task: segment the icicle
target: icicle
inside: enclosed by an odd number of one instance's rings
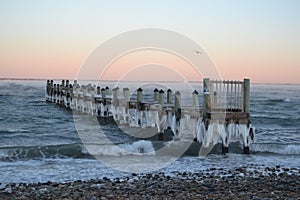
[[[183,115],[185,116],[184,119],[184,124],[183,129],[187,129],[188,131],[190,124],[189,125],[190,121],[190,115]]]
[[[198,119],[195,129],[195,137],[193,138],[197,138],[198,137],[198,133],[200,126],[202,123],[202,118],[200,117],[198,117]]]
[[[167,128],[172,126],[173,117],[172,112],[169,111],[167,117],[167,122],[166,127],[167,125],[166,129]]]
[[[248,125],[244,124],[240,124],[239,127],[239,132],[241,140],[239,141],[246,147],[248,147],[253,141],[255,130],[255,128],[250,124]]]
[[[92,116],[94,114],[93,109],[93,105],[92,101],[90,101],[90,105],[89,108],[90,106],[90,111],[89,111]]]
[[[229,146],[229,135],[227,131],[226,130],[225,124],[219,124],[218,127],[218,131],[221,137],[223,145],[227,147]]]
[[[185,126],[186,122],[186,117],[184,114],[184,117],[180,119],[180,124],[178,125],[176,121],[176,124],[178,135],[182,133],[185,128],[186,124]]]
[[[171,129],[175,137],[176,137],[176,128],[177,130],[176,123],[176,116],[174,115],[173,114],[172,121]]]
[[[156,119],[157,121],[158,112],[157,111],[153,111],[149,110],[148,113],[148,126],[151,127],[149,126],[154,127],[155,127]]]
[[[128,123],[127,120],[127,119],[128,113],[127,115],[125,106],[120,106],[120,123]]]
[[[212,144],[213,146],[218,143],[217,142],[219,138],[220,134],[218,130],[219,129],[221,129],[217,127],[219,126],[218,123],[215,122],[213,123],[208,126],[208,130],[206,131],[205,132],[202,145],[203,144],[205,148],[207,148],[211,147]]]
[[[163,115],[159,123],[160,131],[161,132],[166,128],[167,116],[168,115]]]
[[[122,111],[122,110],[120,106],[117,106],[116,111],[117,116],[116,117],[117,121],[120,121],[121,119],[122,114],[123,116]]]
[[[199,143],[203,142],[204,138],[204,134],[206,134],[205,123],[203,122],[201,122],[198,128],[197,133],[197,140]]]
[[[113,118],[116,122],[117,120],[117,113],[116,109],[114,105],[113,104],[111,108],[113,109],[111,110],[113,114]]]
[[[190,123],[189,130],[189,131],[193,133],[193,138],[195,138],[197,134],[197,130],[198,118],[192,117],[191,119],[190,117],[190,121],[189,125]]]
[[[130,119],[129,125],[130,127],[134,127],[136,124],[137,117],[137,113],[136,109],[129,109],[128,113],[129,111],[129,121]]]
[[[159,114],[157,111],[155,119],[156,123],[155,121],[156,125],[157,128],[159,134],[161,130],[160,129],[160,123]]]
[[[232,122],[227,125],[226,130],[228,134],[228,136],[231,141],[235,141],[240,139],[239,137],[238,124],[236,124]]]
[[[145,127],[150,127],[150,123],[149,120],[150,122],[149,113],[150,111],[149,110],[145,110],[144,113],[145,123]]]

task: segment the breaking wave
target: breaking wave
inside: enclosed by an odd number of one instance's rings
[[[300,155],[300,144],[274,144],[270,143],[268,144],[253,144],[252,143],[251,148],[254,153],[269,153],[273,154],[290,155]]]

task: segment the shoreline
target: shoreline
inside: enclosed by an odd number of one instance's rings
[[[133,173],[129,176],[112,179],[105,177],[102,179],[93,179],[86,181],[79,180],[71,182],[59,183],[54,182],[38,183],[31,183],[27,184],[23,183],[16,184],[12,183],[5,186],[0,189],[0,199],[30,199],[34,198],[39,199],[107,199],[202,199],[260,199],[264,198],[295,199],[299,199],[300,183],[300,168],[283,168],[279,166],[273,167],[265,167],[264,170],[254,170],[250,171],[245,167],[239,167],[234,169],[212,168],[204,171],[194,172],[175,172],[171,176],[161,172],[157,173],[137,174]]]

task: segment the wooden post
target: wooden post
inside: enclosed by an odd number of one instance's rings
[[[55,85],[57,86],[56,93],[57,94],[56,97],[56,103],[59,104],[60,102],[59,103],[60,99],[60,85],[59,84]]]
[[[176,118],[180,115],[178,115],[180,112],[181,96],[181,95],[179,91],[178,90],[175,94],[175,99],[174,110],[176,117]]]
[[[129,122],[130,117],[128,115],[128,109],[129,105],[128,103],[130,99],[129,92],[129,88],[123,88],[124,103],[125,107],[125,114],[126,112],[124,120],[126,123]]]
[[[54,88],[53,84],[53,80],[51,80],[50,83],[50,101],[53,102]]]
[[[53,103],[56,103],[56,100],[57,88],[55,83],[53,86],[52,100]]]
[[[138,115],[136,116],[138,120],[137,123],[140,127],[142,124],[142,113],[141,111],[143,110],[142,105],[143,94],[141,93],[143,92],[142,88],[138,88],[137,91],[137,101],[136,108]]]
[[[84,114],[87,110],[87,104],[86,106],[87,102],[86,104],[87,100],[87,86],[83,85],[82,88],[82,100],[83,98],[82,104],[83,108],[82,106],[82,111]]]
[[[102,100],[103,102],[106,97],[106,93],[105,90],[106,92],[105,88],[102,88],[101,91]]]
[[[97,95],[99,95],[101,94],[101,91],[100,86],[97,86],[97,93],[96,91]]]
[[[192,94],[193,98],[193,106],[199,106],[199,97],[198,99],[199,95],[199,94],[197,90],[194,90]]]
[[[49,94],[50,82],[50,80],[47,80],[46,87],[47,94]]]
[[[74,80],[74,82],[73,87],[76,88],[77,88],[77,80]]]
[[[95,97],[96,109],[97,116],[101,116],[101,106],[99,100],[99,95],[101,95],[101,87],[99,86],[97,86],[97,90],[96,91],[97,97]]]
[[[174,104],[175,111],[179,109],[180,108],[181,100],[181,95],[179,91],[178,90],[175,94],[175,106]]]
[[[178,90],[175,94],[175,102],[174,109],[176,124],[175,128],[175,132],[173,133],[177,138],[179,133],[180,127],[181,111],[181,95],[179,91]]]
[[[243,101],[244,107],[244,112],[250,114],[250,79],[244,79],[243,90],[243,97],[244,103]]]
[[[167,103],[170,104],[172,103],[172,99],[173,93],[171,89],[168,89],[167,92]]]
[[[106,96],[109,95],[109,87],[107,85],[105,88],[105,92]]]
[[[212,111],[211,110],[211,106],[210,89],[210,80],[209,78],[205,78],[204,80],[203,78],[203,94],[204,92],[203,97],[203,118],[207,118],[208,112]]]
[[[153,91],[154,93],[154,101],[159,101],[159,91],[156,87]]]
[[[96,104],[95,100],[95,96],[96,92],[95,87],[92,86],[90,92],[91,92],[91,96],[90,109],[90,114],[94,115],[95,112],[96,114],[96,109],[95,102]]]
[[[142,88],[138,88],[137,93],[137,101],[138,103],[142,102],[143,96],[142,91],[143,93],[143,89]]]
[[[127,104],[129,100],[130,96],[129,98],[129,88],[123,88],[123,90],[124,102]]]
[[[164,91],[161,89],[159,92],[159,104],[163,106],[164,104]]]
[[[47,80],[46,87],[46,102],[50,101],[49,100],[50,88],[50,80]]]
[[[113,105],[116,107],[120,106],[119,105],[119,99],[118,101],[119,93],[119,88],[117,87],[112,90],[113,96]]]

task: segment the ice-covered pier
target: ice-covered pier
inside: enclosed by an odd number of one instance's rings
[[[203,81],[203,94],[202,99],[203,105],[199,105],[199,93],[195,90],[191,95],[193,105],[187,106],[181,106],[181,94],[178,90],[174,93],[170,88],[166,91],[155,88],[153,91],[153,101],[145,101],[143,97],[143,89],[139,88],[134,91],[135,96],[131,95],[128,88],[121,89],[117,87],[110,90],[110,87],[102,87],[90,84],[80,86],[76,80],[72,84],[67,80],[63,81],[59,84],[55,84],[52,79],[47,81],[46,92],[46,101],[58,104],[70,109],[74,112],[84,113],[96,116],[104,123],[115,123],[124,126],[139,128],[144,128],[151,127],[157,129],[157,140],[180,140],[184,137],[199,143],[205,148],[211,148],[220,141],[222,142],[222,152],[227,154],[230,141],[240,141],[243,146],[243,153],[249,154],[249,146],[254,137],[254,127],[252,127],[250,120],[250,80],[246,79],[239,81],[213,80],[206,78]],[[171,131],[171,136],[167,134],[165,130]]]

